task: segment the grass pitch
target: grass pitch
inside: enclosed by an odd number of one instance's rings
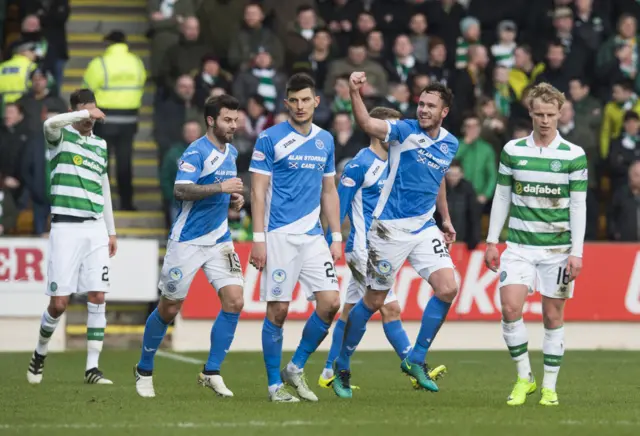
[[[0,435],[133,435],[137,436],[222,434],[226,435],[383,435],[406,434],[496,436],[585,435],[640,435],[640,352],[588,352],[568,351],[561,369],[558,389],[561,405],[552,409],[538,406],[539,390],[520,409],[506,406],[505,401],[515,379],[515,368],[507,352],[430,352],[430,364],[446,364],[450,372],[439,383],[442,392],[434,394],[412,390],[408,379],[400,373],[398,358],[391,352],[358,352],[354,357],[352,382],[361,387],[350,401],[340,400],[331,391],[316,386],[326,352],[316,353],[306,368],[310,383],[320,398],[320,403],[274,404],[267,402],[266,377],[261,354],[231,352],[222,368],[226,384],[235,394],[235,398],[222,400],[196,384],[196,377],[207,354],[197,353],[185,355],[189,361],[180,361],[164,356],[157,356],[154,375],[157,398],[140,399],[135,392],[132,368],[137,361],[138,352],[104,350],[100,367],[115,384],[111,386],[83,385],[85,352],[52,353],[47,359],[42,385],[28,385],[25,375],[30,355],[25,353],[0,353]],[[542,381],[542,355],[532,352],[532,363],[539,387]],[[291,354],[285,354],[282,362],[287,362]]]

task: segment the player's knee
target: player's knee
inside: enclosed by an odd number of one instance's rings
[[[276,303],[274,304],[270,303],[267,307],[267,318],[273,323],[278,326],[283,326],[286,320],[288,313],[288,304],[280,304]]]
[[[454,281],[447,281],[440,286],[434,290],[435,295],[441,300],[445,302],[450,303],[454,300],[458,292],[458,284]]]
[[[60,317],[65,311],[67,307],[68,300],[61,298],[51,298],[48,309],[49,314],[53,317],[56,318]]]
[[[383,291],[378,291],[368,290],[363,297],[363,301],[366,306],[374,312],[379,310],[383,307],[386,297],[386,293]]]
[[[387,323],[399,320],[401,319],[401,309],[398,303],[393,304],[388,304],[381,307],[380,310],[382,318],[383,323]]]
[[[222,303],[222,310],[229,313],[239,313],[242,311],[244,304],[244,300],[242,295],[238,295],[225,299]]]
[[[502,317],[504,321],[512,322],[516,321],[522,317],[522,308],[514,304],[504,303],[502,306]]]
[[[160,316],[164,321],[168,323],[172,321],[177,315],[181,309],[182,301],[174,300],[169,300],[165,298],[161,298],[160,302],[157,308]]]
[[[93,304],[104,304],[105,302],[105,293],[103,292],[89,292],[88,295],[88,301]]]

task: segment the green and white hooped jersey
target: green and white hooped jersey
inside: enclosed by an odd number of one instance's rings
[[[505,145],[500,157],[498,184],[511,187],[511,200],[507,242],[535,248],[558,248],[571,246],[570,210],[571,192],[586,192],[588,173],[586,156],[582,148],[563,139],[558,132],[554,141],[547,147],[536,147],[532,136],[511,141]]]
[[[88,136],[83,136],[71,126],[67,126],[61,129],[61,137],[57,143],[49,143],[48,157],[51,169],[51,213],[89,218],[98,218],[102,217],[104,205],[102,182],[105,174],[108,155],[106,141],[94,135]]]

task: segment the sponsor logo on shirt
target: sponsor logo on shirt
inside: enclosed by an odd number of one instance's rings
[[[344,176],[341,178],[341,182],[344,186],[349,187],[354,187],[356,184],[356,182],[352,179],[346,176]]]
[[[255,150],[252,155],[252,159],[256,161],[264,161],[266,158],[265,154],[257,150]]]
[[[515,187],[515,194],[520,195],[523,193],[530,193],[536,195],[546,194],[547,195],[561,195],[561,187],[551,188],[547,185],[528,183],[523,184],[519,182],[516,182]]]
[[[193,173],[196,171],[196,167],[191,164],[183,160],[181,160],[178,167],[179,167],[179,170],[186,172]]]

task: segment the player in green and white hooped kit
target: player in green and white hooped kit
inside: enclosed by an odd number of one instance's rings
[[[90,384],[112,384],[98,368],[99,355],[102,349],[106,321],[105,310],[105,293],[109,288],[109,258],[115,255],[117,246],[107,166],[107,143],[92,133],[95,120],[104,120],[105,116],[97,107],[94,93],[87,89],[79,89],[71,95],[70,102],[73,112],[53,116],[44,122],[44,130],[51,170],[51,207],[52,221],[49,239],[47,279],[48,283],[46,293],[51,299],[42,316],[38,342],[30,362],[27,374],[28,383],[37,384],[41,382],[50,339],[67,307],[71,295],[77,293],[88,293],[87,343],[88,351],[84,380]]]
[[[566,97],[549,84],[541,83],[533,88],[528,97],[530,114],[533,124],[533,133],[527,137],[511,141],[505,145],[500,157],[499,176],[491,213],[485,260],[487,267],[499,272],[503,335],[511,355],[517,366],[518,379],[506,403],[513,406],[525,404],[527,395],[534,393],[537,387],[531,369],[528,353],[528,335],[522,319],[524,303],[530,290],[535,289],[542,295],[542,309],[545,332],[543,343],[544,365],[541,405],[552,406],[559,404],[556,389],[556,382],[564,351],[564,333],[563,320],[565,301],[573,296],[574,282],[581,270],[586,219],[587,161],[583,149],[563,139],[557,130],[557,122]],[[507,248],[500,258],[496,243],[507,217],[509,215]]]

